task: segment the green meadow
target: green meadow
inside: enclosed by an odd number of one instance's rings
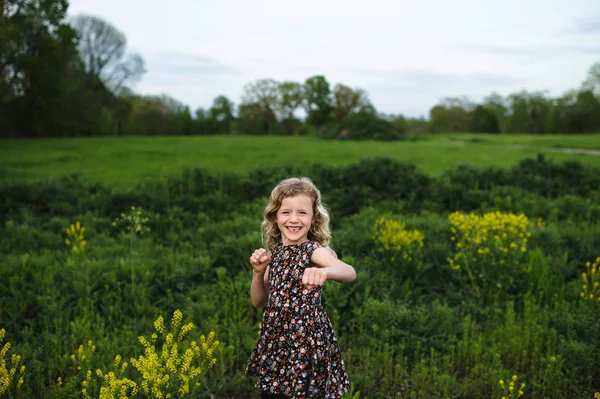
[[[319,187],[332,218],[332,249],[357,270],[358,279],[349,285],[326,282],[322,301],[336,331],[353,388],[343,399],[440,398],[594,399],[600,388],[600,157],[546,150],[561,143],[568,148],[596,148],[595,136],[536,137],[526,142],[521,136],[426,135],[395,142],[326,141],[310,137],[152,137],[3,140],[0,155],[0,398],[145,398],[258,399],[253,379],[243,373],[259,331],[263,311],[252,306],[249,293],[251,274],[248,257],[260,244],[260,221],[270,191],[281,178],[307,174]]]
[[[91,181],[98,181],[120,188],[126,188],[144,179],[178,175],[186,168],[203,167],[218,172],[245,174],[260,167],[282,166],[286,165],[305,166],[314,164],[345,165],[376,156],[382,156],[413,164],[428,174],[437,175],[460,164],[482,167],[506,167],[541,152],[551,159],[561,161],[577,159],[586,164],[600,166],[600,157],[586,154],[560,153],[546,150],[555,147],[600,149],[600,135],[541,136],[449,134],[445,135],[414,135],[403,141],[383,142],[327,141],[311,137],[277,137],[219,136],[197,137],[177,136],[173,137],[67,138],[28,140],[3,140],[0,149],[0,176],[13,179],[33,179],[78,173]],[[510,144],[527,145],[527,148],[512,148]]]

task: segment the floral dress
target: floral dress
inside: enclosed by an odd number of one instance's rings
[[[321,304],[322,287],[308,289],[302,283],[303,272],[310,264],[311,256],[314,250],[323,246],[315,241],[308,241],[303,243],[285,246],[281,244],[274,248],[269,266],[268,282],[270,295],[263,316],[263,322],[258,341],[253,350],[245,372],[258,378],[256,387],[260,393],[282,394],[295,399],[307,398],[340,399],[350,386],[340,348],[330,320]]]

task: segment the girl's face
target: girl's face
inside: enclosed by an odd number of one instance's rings
[[[277,224],[281,234],[283,245],[290,245],[303,243],[308,240],[308,235],[313,219],[313,206],[312,199],[308,196],[304,194],[298,194],[298,195],[284,198],[277,212],[276,217]]]

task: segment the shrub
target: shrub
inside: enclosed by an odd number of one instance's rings
[[[586,197],[596,195],[600,187],[600,175],[597,168],[585,165],[577,161],[567,161],[560,163],[553,162],[549,160],[541,153],[534,159],[524,159],[511,168],[509,175],[509,180],[512,185],[518,186],[537,193],[543,196],[553,198],[568,194]]]
[[[450,240],[455,242],[456,250],[453,257],[447,259],[453,270],[466,273],[475,296],[494,301],[500,296],[527,272],[525,261],[528,241],[532,234],[533,225],[524,214],[505,214],[498,212],[487,213],[482,216],[471,214],[466,215],[459,212],[455,212],[448,216],[452,224]]]
[[[136,398],[140,393],[146,398],[183,398],[198,392],[200,374],[204,374],[217,362],[214,353],[220,342],[216,340],[214,332],[200,336],[198,341],[191,339],[191,332],[194,328],[194,323],[182,323],[183,313],[176,309],[170,323],[166,326],[162,316],[158,316],[154,322],[155,331],[150,337],[140,336],[139,341],[143,347],[143,354],[130,358],[129,363],[118,353],[106,372],[98,366],[96,347],[91,340],[85,345],[80,345],[75,353],[69,355],[72,363],[67,370],[67,374],[57,378],[58,390],[68,389],[79,385],[79,390],[83,397],[90,399],[96,397],[104,398],[125,397]]]
[[[390,272],[401,278],[406,277],[415,279],[422,266],[421,254],[424,243],[424,235],[418,230],[408,230],[405,223],[399,220],[379,218],[373,227],[373,238],[378,246],[378,250],[382,255],[383,259],[395,269]]]
[[[395,126],[391,121],[382,118],[371,110],[362,110],[348,116],[340,123],[336,123],[331,126],[323,136],[326,138],[345,140],[374,140],[387,141],[404,139],[405,135],[403,131]]]

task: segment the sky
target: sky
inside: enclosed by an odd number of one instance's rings
[[[208,108],[217,95],[225,95],[237,105],[241,100],[245,85],[263,78],[301,82],[314,75],[324,75],[332,87],[338,83],[365,90],[378,111],[388,114],[401,114],[412,117],[427,116],[431,107],[447,96],[466,96],[477,102],[493,92],[503,96],[523,90],[544,91],[551,96],[559,96],[568,90],[579,87],[593,63],[600,61],[600,0],[368,0],[304,0],[300,2],[280,0],[172,0],[168,2],[153,0],[70,0],[69,15],[88,14],[107,20],[127,37],[127,51],[139,53],[145,61],[146,72],[133,89],[138,93],[150,95],[165,94],[189,106],[193,112],[199,107]]]

